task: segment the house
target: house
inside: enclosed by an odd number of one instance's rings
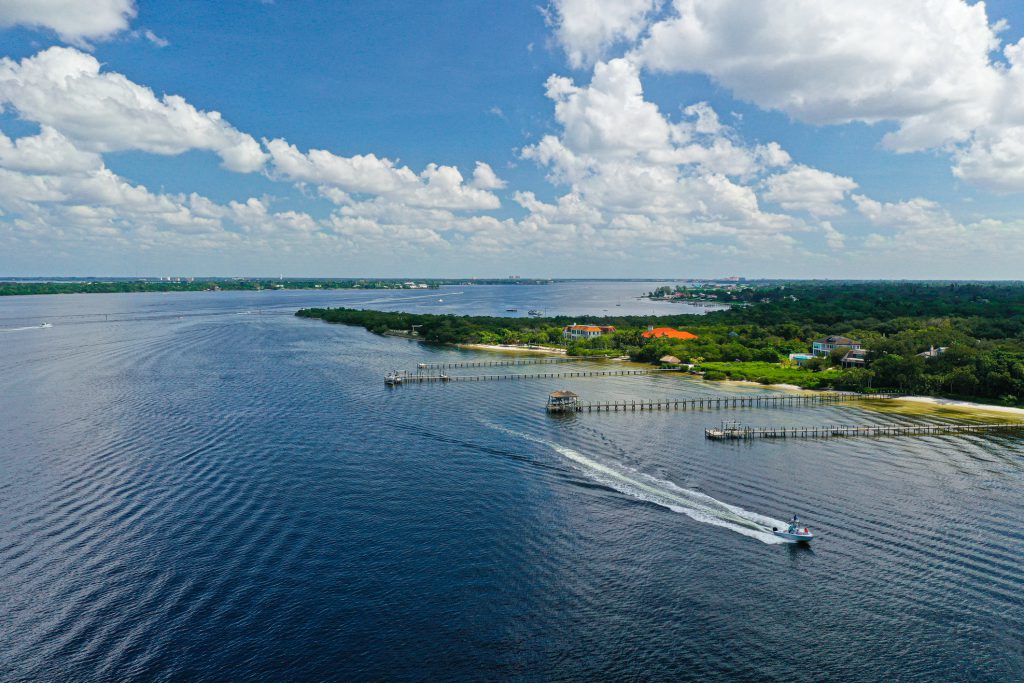
[[[663,364],[677,365],[681,365],[682,361],[678,357],[670,355],[667,355],[660,358],[659,362]]]
[[[698,339],[698,336],[686,331],[676,330],[677,329],[663,327],[655,328],[652,325],[647,331],[643,332],[641,336],[646,339],[663,338],[667,338],[681,340],[693,340]]]
[[[563,338],[572,340],[596,338],[604,334],[609,334],[615,332],[615,327],[611,326],[598,326],[573,324],[565,327],[562,333]]]
[[[920,353],[918,353],[917,356],[922,357],[928,359],[936,358],[940,356],[945,353],[948,349],[948,347],[935,347],[933,346],[928,349],[930,350]]]
[[[832,335],[812,342],[812,354],[815,356],[827,356],[834,350],[838,348],[858,349],[862,348],[861,343],[843,336]]]
[[[867,355],[867,351],[864,349],[850,349],[841,360],[841,366],[844,368],[861,368],[865,367]]]

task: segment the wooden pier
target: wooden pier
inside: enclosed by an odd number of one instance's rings
[[[720,427],[705,429],[705,438],[715,440],[726,440],[768,438],[822,438],[864,436],[918,436],[1024,430],[1024,423],[991,423],[989,424],[935,424],[901,425],[894,424],[880,425],[834,425],[807,427],[751,427],[734,424],[724,424]]]
[[[574,357],[544,358],[531,358],[490,361],[478,361],[435,363],[417,363],[417,370],[438,370],[462,368],[494,367],[528,365],[553,364],[593,359],[586,357]]]
[[[869,399],[891,399],[899,396],[895,394],[874,394],[870,395],[830,392],[810,395],[775,395],[725,396],[691,399],[675,399],[641,400],[585,403],[576,401],[548,405],[548,412],[644,412],[668,410],[683,410],[727,409],[749,407],[756,407],[770,408],[841,403]]]
[[[453,382],[512,380],[553,379],[649,375],[667,372],[678,372],[677,368],[653,368],[651,369],[604,370],[562,372],[558,373],[520,373],[500,374],[460,375],[413,373],[405,371],[385,375],[385,383],[390,386],[411,383]]]

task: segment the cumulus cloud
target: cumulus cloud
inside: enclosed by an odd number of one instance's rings
[[[133,0],[0,0],[0,26],[10,26],[19,25],[49,29],[55,32],[63,41],[81,46],[88,46],[88,41],[105,39],[128,28],[130,21],[137,15]]]
[[[342,157],[325,150],[313,149],[305,153],[283,139],[263,140],[272,161],[272,171],[275,177],[296,182],[314,184],[321,187],[321,194],[331,199],[348,201],[348,193],[357,193],[379,195],[389,200],[419,207],[461,210],[481,210],[498,208],[501,202],[493,193],[475,183],[470,186],[456,167],[430,164],[419,174],[386,158],[379,158],[373,154]],[[484,164],[485,171],[478,164],[475,179],[493,183],[500,182],[490,168]]]
[[[780,110],[801,120],[817,124],[891,120],[901,121],[901,128],[887,138],[887,145],[900,150],[923,149],[966,138],[984,115],[985,105],[999,85],[999,77],[988,56],[999,43],[994,27],[989,24],[983,3],[969,5],[961,0],[911,0],[895,3],[884,0],[864,0],[855,4],[836,0],[770,0],[754,3],[738,0],[675,0],[673,15],[653,25],[649,34],[636,49],[634,57],[650,69],[706,73],[741,97],[766,109]]]
[[[596,63],[590,84],[581,87],[566,77],[552,76],[547,83],[547,95],[555,104],[555,118],[562,128],[561,135],[548,135],[522,151],[523,156],[548,168],[550,181],[569,186],[569,192],[553,203],[540,202],[532,193],[516,193],[515,200],[531,213],[523,222],[551,234],[576,235],[585,230],[590,242],[619,247],[641,240],[646,244],[680,244],[687,238],[724,237],[748,241],[760,234],[780,235],[788,231],[810,229],[798,219],[762,211],[753,188],[748,183],[770,168],[789,163],[789,156],[777,145],[744,145],[735,132],[721,123],[713,109],[703,102],[685,108],[679,120],[672,120],[645,98],[637,66],[625,58]]]
[[[895,129],[882,136],[883,147],[900,153],[938,149],[951,155],[953,173],[966,181],[999,192],[1024,192],[1024,41],[1003,46],[999,37],[1007,23],[989,19],[985,3],[962,0],[865,0],[855,3],[834,0],[674,0],[663,8],[645,2],[601,3],[579,1],[556,2],[556,35],[574,67],[592,60],[618,46],[631,62],[651,71],[702,73],[763,109],[780,111],[800,121],[818,125],[839,125],[851,122],[895,122]],[[992,59],[1001,49],[1005,63]]]
[[[769,176],[765,182],[766,190],[763,196],[769,201],[774,202],[788,210],[805,211],[820,217],[841,215],[845,211],[840,204],[847,194],[859,186],[850,178],[837,175],[802,165],[795,165],[784,173]]]
[[[620,0],[612,3],[599,0],[555,0],[553,7],[554,13],[551,18],[558,39],[564,49],[571,65],[577,68],[592,64],[601,57],[607,48],[620,41],[635,41],[647,24],[648,18],[660,3],[655,0]]]
[[[981,264],[975,276],[988,277],[1015,277],[1019,259],[1024,256],[1024,221],[985,219],[967,222],[958,220],[937,202],[920,197],[898,202],[882,202],[856,193],[852,198],[860,214],[876,231],[867,235],[857,256],[869,258],[877,265],[904,273],[913,268],[926,277],[933,277],[935,264],[945,261],[950,270],[962,268],[965,263]]]
[[[104,165],[99,154],[79,150],[57,131],[47,126],[43,126],[39,135],[27,136],[12,140],[0,132],[0,167],[20,172],[65,174],[95,170]]]
[[[500,179],[489,165],[483,162],[477,161],[474,169],[472,185],[477,188],[487,190],[503,189],[507,185],[506,181]]]
[[[0,59],[0,105],[14,109],[21,118],[55,129],[85,151],[104,152],[133,149],[159,154],[178,154],[191,149],[209,150],[220,156],[226,168],[242,173],[261,169],[267,157],[256,140],[227,123],[217,111],[200,111],[177,95],[156,96],[151,89],[137,84],[117,72],[101,72],[101,65],[93,56],[72,48],[53,47],[18,62],[8,58]]]

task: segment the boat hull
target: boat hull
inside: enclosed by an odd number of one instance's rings
[[[804,533],[791,533],[787,531],[772,530],[774,535],[787,541],[793,543],[799,543],[801,542],[808,543],[813,540],[814,536],[812,533],[802,534]]]

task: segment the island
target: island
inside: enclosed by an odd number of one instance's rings
[[[1019,406],[1024,400],[1024,283],[932,282],[781,281],[744,284],[739,297],[744,305],[706,313],[662,316],[557,316],[537,318],[419,314],[340,308],[299,310],[295,315],[362,327],[374,333],[400,335],[431,343],[526,345],[563,351],[574,356],[627,357],[635,361],[678,366],[707,380],[744,380],[767,384],[789,384],[804,388],[875,392],[895,392],[948,397]]]

